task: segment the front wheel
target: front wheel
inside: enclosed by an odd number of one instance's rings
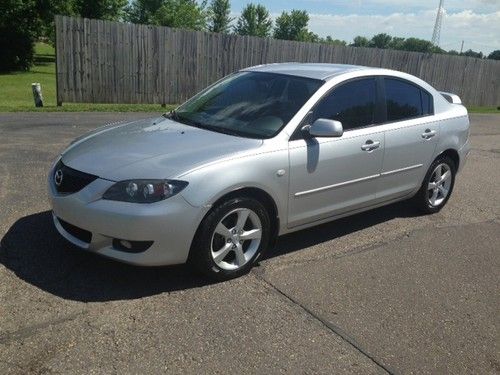
[[[415,197],[415,201],[419,209],[425,213],[435,213],[442,209],[450,197],[454,186],[456,171],[456,166],[452,159],[446,156],[440,156],[432,163],[425,177],[422,185],[419,191]]]
[[[240,276],[248,272],[252,267],[267,247],[270,236],[270,219],[265,207],[257,200],[247,197],[241,197],[228,200],[212,210],[201,223],[192,247],[189,260],[196,268],[209,277],[216,280],[225,280]]]

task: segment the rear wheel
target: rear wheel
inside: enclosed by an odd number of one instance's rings
[[[239,197],[228,200],[212,210],[205,218],[201,224],[192,247],[190,255],[190,262],[203,273],[213,279],[224,280],[240,276],[249,271],[268,246],[270,235],[270,219],[265,207],[257,200],[247,197]]]
[[[435,213],[442,209],[447,202],[451,195],[454,186],[456,171],[456,166],[452,159],[446,156],[440,156],[432,163],[425,177],[421,188],[415,197],[416,203],[420,210],[426,213]]]

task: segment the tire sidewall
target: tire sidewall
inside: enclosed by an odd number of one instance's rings
[[[220,205],[212,209],[206,216],[201,223],[190,253],[190,262],[194,264],[201,272],[213,279],[220,280],[225,280],[238,277],[248,272],[263,254],[267,248],[270,237],[270,220],[268,212],[262,204],[253,198],[247,197],[240,197],[227,200]],[[262,227],[262,235],[259,247],[253,257],[243,266],[236,270],[226,270],[218,267],[211,255],[211,243],[213,234],[217,225],[227,213],[238,208],[247,208],[253,211],[259,217]]]
[[[439,211],[445,206],[452,194],[455,182],[456,172],[456,168],[455,164],[453,160],[447,156],[440,156],[434,160],[429,169],[424,179],[421,189],[420,193],[418,195],[419,202],[418,203],[420,207],[424,212],[429,213],[434,213]],[[441,204],[436,206],[432,206],[428,200],[428,185],[435,169],[439,164],[446,164],[450,169],[452,175],[451,178],[452,178],[450,188],[448,194]]]

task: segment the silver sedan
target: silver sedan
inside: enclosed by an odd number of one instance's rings
[[[440,92],[416,77],[396,71],[345,65],[288,63],[266,65],[245,69],[220,80],[170,113],[158,118],[106,126],[75,140],[56,160],[49,174],[48,185],[55,227],[66,239],[85,250],[132,264],[151,266],[190,263],[210,277],[221,280],[242,275],[250,269],[273,243],[277,236],[398,201],[411,198],[423,213],[435,213],[445,205],[452,192],[456,174],[464,165],[469,149],[469,121],[467,111],[456,95]]]

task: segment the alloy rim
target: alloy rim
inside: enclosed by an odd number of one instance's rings
[[[436,207],[442,204],[445,200],[449,194],[450,189],[452,180],[452,174],[451,169],[446,163],[441,163],[436,167],[431,175],[428,185],[428,202],[431,207]]]
[[[247,208],[238,208],[229,212],[221,219],[216,227],[211,240],[211,256],[216,265],[222,269],[227,270],[235,270],[240,268],[251,260],[260,246],[262,234],[262,224],[257,214],[253,211]]]

